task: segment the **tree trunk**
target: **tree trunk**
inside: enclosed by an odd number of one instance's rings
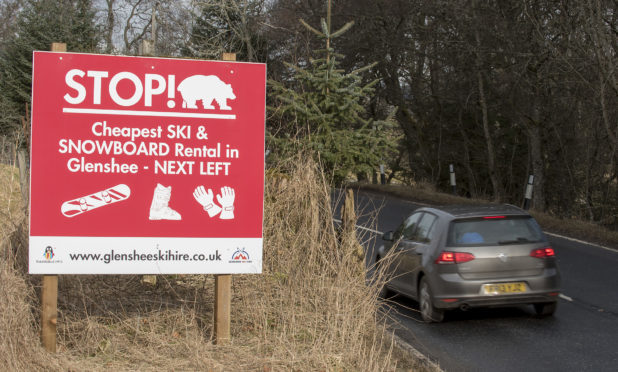
[[[108,54],[111,54],[113,50],[113,36],[115,17],[113,7],[115,0],[106,0],[107,6],[107,29],[105,35],[106,48],[105,52]]]
[[[468,175],[468,189],[471,197],[474,198],[477,196],[477,193],[475,177],[471,164],[470,157],[469,138],[465,132],[463,125],[463,111],[461,108],[459,111],[457,124],[463,140],[462,144],[464,148],[464,159],[463,157],[464,166]]]
[[[405,146],[407,150],[408,156],[408,166],[411,172],[415,169],[416,165],[414,161],[414,156],[417,150],[417,149],[414,143],[414,137],[413,124],[409,122],[411,120],[405,112],[403,107],[399,105],[396,116],[398,122],[404,133],[404,140]]]
[[[484,84],[481,69],[482,65],[481,61],[480,48],[481,44],[478,29],[475,30],[476,48],[476,71],[479,95],[479,102],[482,112],[482,120],[484,136],[487,148],[488,164],[488,168],[493,191],[493,197],[494,201],[499,202],[501,198],[501,196],[498,173],[495,163],[495,153],[490,131],[488,117],[488,111],[486,102]]]

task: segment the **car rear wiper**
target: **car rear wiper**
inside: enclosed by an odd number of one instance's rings
[[[516,239],[512,240],[508,240],[498,241],[498,244],[503,245],[512,244],[527,243],[532,242],[532,241],[524,237],[517,237]]]

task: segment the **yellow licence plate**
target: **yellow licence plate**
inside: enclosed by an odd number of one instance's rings
[[[523,293],[527,291],[527,285],[523,282],[516,282],[514,283],[506,283],[490,284],[486,284],[482,286],[482,293],[488,295],[512,294],[513,293]]]

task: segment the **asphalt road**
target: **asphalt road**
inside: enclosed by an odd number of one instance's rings
[[[531,306],[496,309],[475,309],[465,312],[458,310],[447,314],[444,322],[439,324],[426,324],[422,322],[416,302],[399,296],[394,299],[390,311],[398,335],[447,371],[618,371],[618,251],[573,241],[548,234],[549,239],[556,252],[562,277],[562,292],[557,310],[553,317],[540,318],[535,315]],[[356,206],[362,211],[358,225],[370,258],[375,258],[374,251],[381,243],[381,233],[395,229],[404,217],[420,205],[411,202],[362,193],[357,196]]]

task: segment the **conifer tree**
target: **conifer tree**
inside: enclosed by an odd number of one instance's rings
[[[234,38],[229,24],[224,20],[228,18],[236,21],[236,15],[232,13],[228,15],[226,9],[208,3],[199,5],[199,14],[195,15],[195,22],[192,28],[190,37],[187,43],[182,49],[182,54],[186,56],[207,59],[216,59],[220,57],[221,53],[231,50],[237,50],[241,43]]]
[[[271,130],[270,141],[275,150],[275,154],[284,157],[300,149],[308,149],[316,156],[326,172],[330,174],[335,184],[342,182],[351,174],[371,172],[380,164],[382,158],[394,150],[397,141],[389,136],[388,130],[392,125],[390,120],[375,121],[368,117],[365,106],[374,92],[373,87],[377,81],[363,82],[362,74],[376,64],[369,65],[348,73],[338,68],[339,59],[343,56],[334,52],[331,41],[340,36],[353,26],[353,20],[334,32],[330,28],[330,1],[327,8],[327,19],[321,19],[321,31],[314,28],[301,19],[301,23],[318,37],[325,41],[325,49],[313,51],[318,57],[310,60],[306,66],[286,64],[294,74],[286,83],[270,81],[275,98],[276,106],[270,109],[282,120],[282,128],[275,133]]]
[[[259,22],[256,21],[261,15],[264,5],[264,0],[247,0],[243,1],[235,0],[208,0],[199,2],[199,14],[196,15],[189,40],[180,52],[185,56],[207,59],[219,59],[222,52],[235,52],[239,61],[252,61],[265,60],[266,41],[257,30]]]
[[[49,50],[51,42],[66,42],[68,51],[77,52],[95,52],[99,39],[99,34],[95,26],[94,17],[91,0],[64,0],[58,1],[30,0],[25,2],[24,7],[17,17],[17,32],[3,47],[0,51],[0,106],[3,114],[0,119],[0,134],[7,135],[21,126],[20,117],[25,115],[26,104],[30,102],[31,89],[32,55],[33,50]]]

